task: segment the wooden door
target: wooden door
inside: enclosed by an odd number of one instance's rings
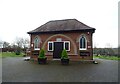
[[[54,42],[54,49],[53,54],[53,58],[57,58],[55,59],[59,58],[57,59],[61,58],[61,54],[63,49],[63,42]]]

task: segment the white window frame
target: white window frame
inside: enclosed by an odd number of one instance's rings
[[[53,41],[49,41],[48,44],[48,51],[53,51],[54,49],[54,42]],[[52,43],[52,50],[49,50],[49,43]]]
[[[87,50],[87,40],[85,36],[82,36],[81,36],[79,40],[79,50]],[[80,48],[80,39],[83,37],[85,38],[85,46],[86,44],[85,48]]]
[[[65,51],[70,51],[70,41],[64,41],[64,50],[65,48],[65,43],[68,43],[69,44],[68,48],[69,49]]]
[[[34,50],[40,50],[40,40],[38,36],[34,38]],[[38,41],[38,48],[35,48],[35,41],[37,37]]]

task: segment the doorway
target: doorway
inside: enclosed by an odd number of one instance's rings
[[[54,49],[53,54],[53,58],[58,59],[62,58],[61,57],[61,55],[63,48],[63,44],[65,43],[61,42],[54,42]]]

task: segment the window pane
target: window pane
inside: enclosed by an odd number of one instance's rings
[[[53,43],[49,43],[49,50],[52,50],[53,49],[52,44]]]
[[[69,43],[67,42],[65,42],[65,49],[68,50],[69,50]]]
[[[37,38],[35,38],[34,43],[34,48],[39,48],[39,39]]]
[[[84,49],[85,47],[85,38],[83,38],[83,43],[82,44]]]
[[[80,40],[80,48],[82,48],[82,37]]]
[[[85,37],[81,37],[83,38],[80,38],[80,48],[86,48],[86,41]]]

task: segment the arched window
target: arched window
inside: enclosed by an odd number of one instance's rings
[[[87,48],[87,41],[85,37],[84,36],[83,34],[80,38],[79,43],[79,49],[82,50],[86,50]]]
[[[37,37],[35,37],[34,42],[34,50],[40,50],[40,39]]]

